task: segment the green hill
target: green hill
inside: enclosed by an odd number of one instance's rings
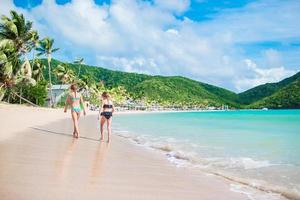
[[[254,108],[260,108],[264,107],[273,108],[300,108],[300,78],[298,78],[298,79],[286,86],[280,89],[276,92],[270,96],[264,98],[250,105],[249,107]]]
[[[294,75],[279,82],[275,83],[267,83],[253,88],[239,94],[239,98],[238,101],[239,103],[247,105],[247,104],[251,104],[264,98],[270,96],[291,83],[296,80],[300,77],[300,72],[298,72],[298,73]]]
[[[240,107],[238,103],[235,102],[238,98],[237,94],[225,89],[196,81],[184,77],[176,76],[167,77],[161,76],[153,76],[135,73],[130,73],[111,70],[99,67],[85,65],[81,65],[81,75],[88,74],[96,81],[103,80],[107,87],[124,86],[133,99],[145,99],[149,101],[155,101],[162,104],[168,105],[172,104],[181,105],[200,105],[204,106],[208,105],[215,106],[220,106],[224,103],[233,107]],[[53,59],[51,63],[53,70],[55,69],[57,65],[61,63],[60,61]],[[79,66],[75,64],[68,64],[75,72],[78,72]],[[54,84],[58,84],[59,82],[53,74],[52,79]],[[45,71],[45,78],[48,79],[47,69]],[[46,60],[42,61],[46,64]]]
[[[225,89],[179,76],[154,76],[142,74],[117,71],[107,69],[99,67],[85,65],[81,65],[81,76],[88,74],[96,81],[102,80],[107,87],[124,86],[130,96],[134,99],[141,99],[166,105],[181,105],[216,106],[220,106],[224,104],[237,108],[259,108],[263,107],[276,108],[298,108],[300,95],[299,92],[299,88],[300,72],[277,83],[269,83],[255,87],[239,94],[230,91]],[[75,64],[68,64],[78,74],[79,66]],[[60,61],[53,59],[51,64],[54,70]],[[55,76],[53,74],[53,83],[57,84],[59,83]],[[45,78],[48,78],[47,70],[45,70]],[[42,62],[46,63],[45,58]]]
[[[87,74],[91,75],[92,78],[96,81],[98,81],[103,80],[107,86],[112,87],[116,86],[121,85],[125,86],[128,91],[129,91],[137,84],[147,79],[151,78],[151,76],[142,74],[124,72],[111,70],[100,67],[91,66],[85,65],[81,65],[81,70],[80,77]],[[79,70],[79,66],[78,64],[74,64],[68,63],[68,64],[72,70],[73,69],[77,75]],[[52,59],[51,63],[52,69],[53,70],[55,69],[57,65],[63,63],[57,60],[53,59]],[[54,84],[58,84],[59,82],[56,77],[52,73],[52,79]],[[45,69],[44,74],[45,78],[48,79],[48,76],[47,69]],[[48,61],[46,59],[42,59],[43,63],[47,66],[46,62]]]
[[[227,104],[236,107],[240,106],[230,99],[224,98],[235,94],[227,90],[210,85],[205,84],[186,78],[178,76],[170,77],[155,76],[138,84],[133,88],[137,93],[137,97],[140,98],[146,97],[148,99],[153,101],[158,100],[158,102],[164,102],[168,104],[172,104],[201,105],[211,105],[220,106],[223,104]],[[214,90],[209,90],[206,88],[211,88]]]

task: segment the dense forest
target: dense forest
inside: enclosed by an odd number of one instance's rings
[[[192,80],[184,77],[176,76],[167,77],[161,76],[153,76],[141,74],[116,71],[94,66],[82,65],[72,63],[68,63],[69,68],[75,71],[81,70],[81,74],[80,78],[87,76],[94,82],[102,81],[107,88],[111,88],[120,86],[124,87],[130,99],[138,101],[142,101],[147,104],[158,104],[164,106],[176,106],[181,107],[185,106],[194,107],[200,107],[215,106],[219,107],[226,104],[231,107],[240,108],[239,104],[234,101],[238,98],[236,94],[228,90],[211,85]],[[55,72],[56,67],[62,64],[60,61],[53,59],[52,64],[53,69]],[[53,73],[52,78],[54,84],[59,84],[60,82]],[[45,69],[44,73],[47,80],[48,78],[47,71]],[[40,61],[46,63],[46,58]]]
[[[300,72],[298,72],[298,73],[277,83],[267,83],[253,88],[239,94],[239,103],[244,104],[251,104],[264,98],[270,96],[280,90],[297,80],[299,80],[300,76]],[[296,92],[298,91],[293,91]]]
[[[297,79],[286,86],[276,91],[271,95],[261,99],[248,106],[248,107],[253,108],[260,108],[264,107],[273,108],[300,108],[300,78]]]

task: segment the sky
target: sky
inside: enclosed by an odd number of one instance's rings
[[[52,56],[62,61],[71,62],[80,57],[84,58],[86,64],[122,71],[171,76],[178,75],[215,85],[237,92],[241,92],[258,85],[270,82],[277,82],[300,71],[300,0],[0,0],[0,14],[8,15],[11,9],[17,10],[34,23],[34,28],[38,30],[41,37],[48,36],[55,39],[54,46],[61,49]]]

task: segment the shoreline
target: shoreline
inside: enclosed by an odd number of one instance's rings
[[[81,130],[82,134],[80,140],[73,140],[70,133],[72,126],[69,114],[65,114],[61,111],[45,110],[39,113],[36,107],[8,106],[0,106],[0,115],[7,113],[8,117],[1,122],[13,127],[7,131],[11,136],[1,140],[0,151],[0,195],[5,199],[54,199],[46,195],[50,193],[59,199],[67,199],[61,196],[70,197],[74,199],[95,199],[101,197],[109,199],[134,199],[197,199],[200,195],[205,199],[246,199],[245,195],[231,192],[228,185],[221,180],[209,177],[203,174],[198,176],[207,181],[198,181],[187,169],[177,169],[157,153],[148,151],[136,146],[117,136],[113,135],[111,144],[107,148],[105,143],[100,143],[97,139],[97,131],[90,128],[97,123],[96,116],[90,115],[81,119]],[[21,122],[18,127],[14,127],[11,118]],[[73,184],[85,185],[84,188],[73,188]],[[33,122],[27,119],[39,119],[44,119]],[[22,115],[26,116],[26,120],[20,121]],[[211,185],[217,185],[212,190]],[[203,187],[207,189],[199,191]],[[50,114],[55,112],[55,116]]]
[[[145,113],[143,114],[160,113],[180,113],[185,112],[183,113],[190,112],[218,112],[231,111],[229,110],[161,110],[153,111],[145,110],[147,111],[139,110],[127,110],[123,111],[116,111],[115,115],[116,114],[141,114]]]
[[[59,199],[66,199],[61,196],[76,199],[88,198],[93,199],[101,197],[112,199],[119,199],[122,195],[122,199],[180,199],[185,198],[198,200],[201,195],[202,199],[228,199],[239,200],[248,199],[247,194],[242,191],[232,191],[232,185],[237,183],[215,176],[197,172],[193,170],[176,167],[157,152],[147,150],[139,146],[131,144],[128,140],[113,134],[112,141],[109,145],[105,143],[101,143],[97,140],[98,132],[95,127],[97,122],[96,113],[90,112],[87,117],[81,119],[80,125],[82,134],[80,140],[73,140],[71,136],[72,125],[69,111],[66,115],[61,109],[34,108],[30,107],[5,105],[0,104],[0,114],[7,117],[3,120],[1,128],[7,137],[0,137],[0,191],[0,195],[6,199],[53,199],[46,195],[51,192]],[[74,189],[72,184],[85,184],[84,189]],[[19,122],[18,126],[14,126],[12,119]],[[61,168],[57,175],[57,167]],[[36,187],[42,189],[35,192]],[[61,185],[57,188],[52,184]],[[23,115],[27,116],[21,121]],[[158,192],[162,196],[157,196]],[[117,188],[120,192],[116,193]],[[36,174],[32,174],[35,170]]]
[[[273,199],[278,200],[280,199],[285,200],[300,200],[299,193],[287,189],[289,188],[284,188],[280,186],[272,185],[268,184],[267,186],[259,182],[258,183],[253,183],[251,178],[250,180],[236,176],[228,174],[223,171],[209,169],[196,167],[195,168],[194,163],[186,157],[182,157],[181,155],[176,155],[170,159],[169,154],[174,151],[168,148],[169,147],[164,147],[146,146],[140,143],[139,140],[132,137],[123,135],[121,134],[117,134],[118,136],[123,138],[133,144],[143,148],[146,150],[153,151],[159,153],[161,157],[162,157],[173,165],[173,167],[182,168],[193,171],[193,172],[206,174],[208,176],[214,176],[223,180],[224,181],[229,181],[231,186],[232,185],[239,189],[230,188],[230,190],[247,195],[249,199],[261,199],[262,196],[266,196],[262,199]],[[180,163],[185,161],[185,164]],[[257,182],[254,178],[253,181]]]
[[[175,144],[167,141],[163,140],[155,141],[157,140],[151,140],[148,135],[144,135],[139,133],[131,133],[127,131],[123,131],[117,127],[116,132],[120,131],[118,135],[128,140],[132,143],[136,145],[144,147],[146,149],[150,149],[155,151],[159,151],[163,157],[171,162],[175,166],[198,170],[204,173],[207,173],[211,175],[214,175],[241,185],[248,187],[249,190],[256,190],[268,194],[276,196],[277,195],[281,195],[285,199],[300,200],[300,193],[296,190],[291,189],[287,186],[280,185],[274,182],[267,182],[262,179],[258,179],[242,176],[242,174],[232,174],[225,170],[210,168],[200,167],[201,163],[196,161],[198,160],[191,155],[189,155],[191,152],[186,151],[173,145]],[[271,162],[270,166],[275,166],[279,164],[272,164]],[[140,112],[137,112],[133,114],[144,114]],[[150,112],[144,112],[145,114],[152,113]],[[260,160],[250,160],[255,162]],[[160,113],[158,112],[152,112],[155,113]],[[125,112],[121,114],[126,114]]]
[[[183,113],[198,112],[224,112],[243,111],[256,111],[285,110],[300,110],[299,108],[283,108],[281,109],[270,109],[266,110],[260,109],[237,109],[217,110],[219,109],[214,110],[206,109],[196,110],[192,109],[188,110],[167,110],[169,109],[161,110],[123,110],[115,111],[114,115],[115,113],[116,115],[131,114],[142,114],[161,113],[178,113],[185,112]],[[42,106],[35,107],[30,105],[24,104],[11,104],[6,102],[0,101],[0,108],[3,107],[25,108],[29,108],[48,111],[52,110],[53,111],[63,110],[63,107],[56,108],[40,107]],[[91,113],[97,113],[100,111],[96,110],[90,110],[90,109],[86,112]]]

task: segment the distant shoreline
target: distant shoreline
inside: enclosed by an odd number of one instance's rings
[[[119,110],[115,111],[115,114],[132,114],[151,113],[169,113],[188,112],[224,112],[241,111],[239,110],[246,111],[267,111],[263,109],[229,109],[225,110],[219,109],[198,109],[200,110],[191,109],[175,110],[163,109],[161,110]],[[17,108],[18,107],[26,107],[30,108],[30,107],[39,109],[54,110],[61,110],[64,108],[60,107],[52,108],[39,106],[37,107],[32,106],[28,104],[11,104],[6,102],[0,101],[0,107],[3,106],[13,106]],[[277,109],[271,108],[266,110],[300,110],[300,108],[285,108]],[[88,112],[94,113],[96,112],[100,112],[97,110],[90,110],[89,108]]]

